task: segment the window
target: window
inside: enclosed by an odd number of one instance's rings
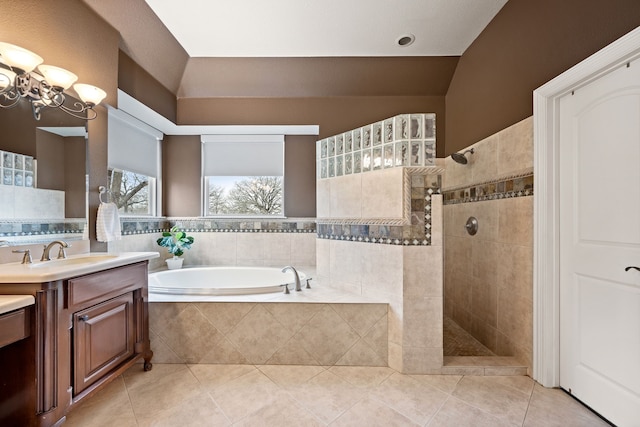
[[[154,215],[155,197],[155,178],[129,171],[109,168],[108,172],[109,192],[109,200],[117,205],[120,213],[126,215]]]
[[[204,135],[203,138],[204,216],[284,216],[283,184],[284,180],[284,135]]]
[[[109,109],[108,154],[108,169],[110,200],[118,206],[119,211],[122,215],[139,216],[155,216],[158,208],[157,188],[160,180],[160,140],[164,137],[162,133],[130,116],[117,110]]]

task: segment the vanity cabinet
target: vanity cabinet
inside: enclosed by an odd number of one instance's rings
[[[141,359],[140,369],[150,370],[152,354],[149,341],[147,287],[148,262],[147,260],[62,279],[38,283],[0,283],[0,294],[32,294],[35,298],[35,306],[28,312],[28,319],[15,318],[10,321],[31,330],[31,336],[29,348],[20,348],[26,358],[31,352],[31,360],[35,360],[25,377],[24,390],[11,398],[20,397],[16,404],[27,407],[28,419],[0,418],[0,425],[41,426],[57,426],[63,423],[67,412],[83,399],[98,391],[105,385]],[[16,356],[14,360],[19,361],[21,356]]]

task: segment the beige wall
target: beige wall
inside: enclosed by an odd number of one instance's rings
[[[533,168],[533,121],[531,117],[472,145],[476,153],[467,155],[470,163],[460,166],[448,157],[445,161],[445,173],[443,179],[443,191],[445,195],[444,218],[444,314],[452,319],[497,355],[515,356],[531,368],[532,362],[532,323],[533,299],[532,294],[533,234],[533,196],[514,197],[450,204],[446,199],[451,191],[467,192],[480,184],[504,181],[515,176],[531,176]],[[465,223],[470,216],[477,218],[479,225],[477,234],[472,236],[466,232]]]

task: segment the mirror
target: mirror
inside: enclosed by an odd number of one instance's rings
[[[0,109],[0,196],[0,241],[4,240],[13,244],[34,243],[60,238],[67,240],[87,239],[87,173],[86,169],[87,155],[86,121],[72,117],[56,109],[45,109],[39,121],[34,119],[29,102],[21,102],[13,109]]]

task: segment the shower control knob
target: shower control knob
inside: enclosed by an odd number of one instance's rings
[[[474,217],[469,217],[465,225],[465,227],[469,235],[474,235],[477,233],[478,229],[478,222],[476,218]]]

